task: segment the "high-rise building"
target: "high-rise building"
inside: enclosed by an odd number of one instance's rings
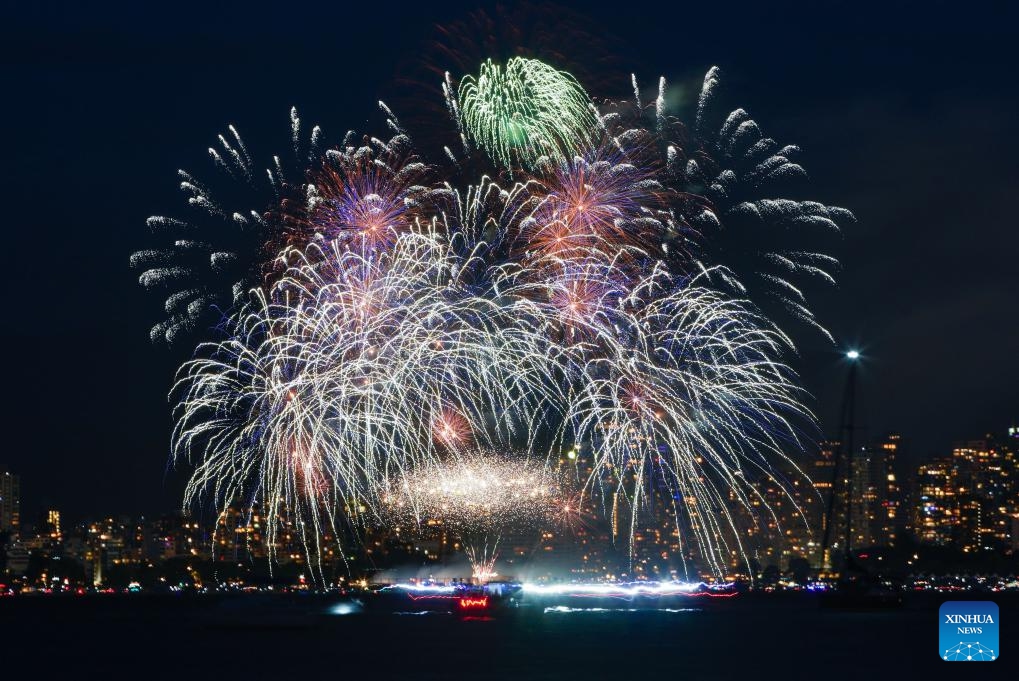
[[[952,462],[944,457],[920,465],[917,472],[916,485],[917,500],[914,508],[913,531],[922,542],[945,546],[952,542],[956,520],[956,506],[955,491],[952,482]]]
[[[242,558],[248,558],[251,539],[256,533],[256,526],[260,530],[258,519],[254,507],[246,507],[238,501],[221,511],[216,523],[213,539],[213,554],[217,560],[223,560],[236,562]],[[289,552],[281,556],[282,562],[289,562],[291,557]],[[284,536],[288,540],[290,536],[289,530]]]
[[[899,478],[896,468],[896,459],[901,454],[902,440],[900,435],[893,433],[859,449],[854,458],[853,481],[853,546],[860,547],[871,545],[894,546],[897,533],[903,524],[900,518],[901,499]]]
[[[952,455],[919,466],[913,528],[922,541],[943,545],[951,545],[967,553],[990,551],[1014,551],[1017,545],[1016,529],[1019,516],[1019,485],[1015,446],[1012,437],[1001,439],[988,436],[984,439],[962,443],[954,448]]]
[[[51,509],[47,513],[47,527],[50,538],[58,541],[62,536],[61,527],[61,518],[59,510]]]
[[[850,517],[851,523],[851,544],[854,550],[875,544],[873,530],[877,517],[878,495],[876,482],[876,472],[880,470],[880,456],[872,446],[863,446],[853,455],[852,476],[849,486],[852,501]]]
[[[902,454],[903,441],[899,434],[893,433],[888,435],[877,444],[881,457],[881,464],[878,470],[878,499],[879,505],[876,532],[878,543],[894,547],[898,532],[903,529],[905,524],[902,514],[902,488],[900,480],[897,461]]]
[[[959,548],[966,552],[997,550],[1011,545],[1011,517],[1016,511],[1016,465],[1015,454],[1006,444],[989,436],[985,439],[963,443],[953,449],[952,481],[958,500],[958,524],[956,542]]]
[[[879,445],[861,446],[852,453],[851,467],[839,440],[821,441],[813,467],[814,488],[824,500],[818,524],[820,535],[828,534],[828,545],[825,549],[823,565],[831,565],[832,556],[844,552],[847,535],[847,521],[851,530],[849,538],[853,550],[885,541],[884,537],[875,529],[880,525],[882,497],[885,493],[884,480],[885,455]],[[829,505],[831,509],[831,519],[827,518]]]
[[[5,469],[0,469],[0,532],[18,533],[20,526],[20,476],[16,475]]]
[[[822,441],[812,467],[811,475],[814,489],[823,501],[811,518],[816,518],[820,536],[828,535],[828,545],[825,549],[823,564],[830,565],[832,549],[837,554],[843,552],[849,521],[851,530],[850,542],[854,550],[872,545],[893,546],[898,530],[902,527],[900,482],[896,467],[896,461],[902,446],[901,436],[893,433],[871,444],[857,448],[852,455],[851,470],[840,442],[836,440]],[[827,516],[831,505],[831,519]]]
[[[813,485],[821,500],[819,511],[812,519],[816,521],[819,537],[828,536],[828,545],[822,547],[822,558],[819,566],[831,566],[832,543],[841,544],[841,539],[844,534],[845,521],[844,516],[844,490],[840,490],[836,467],[839,449],[842,444],[837,440],[827,440],[819,442],[819,449],[811,473]],[[828,507],[832,506],[832,518],[828,517]],[[837,495],[835,499],[831,498],[833,494]]]

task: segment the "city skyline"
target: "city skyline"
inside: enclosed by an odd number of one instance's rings
[[[898,456],[906,442],[896,433],[862,444],[856,449],[852,494],[852,549],[862,560],[870,557],[863,550],[891,551],[904,545],[925,553],[928,549],[955,551],[955,565],[968,554],[974,568],[1019,552],[1019,428],[1011,427],[959,443],[951,450],[905,470]],[[57,508],[47,508],[35,521],[19,518],[18,475],[0,467],[0,533],[7,533],[9,546],[26,546],[32,554],[67,557],[80,563],[87,578],[102,586],[104,574],[134,565],[191,556],[198,560],[239,561],[251,570],[275,555],[280,565],[308,569],[308,557],[292,525],[284,519],[280,543],[270,550],[266,519],[258,507],[232,504],[227,514],[194,514],[175,509],[149,516],[128,512],[70,520]],[[642,513],[632,555],[623,548],[616,524],[629,525],[627,518],[602,517],[591,507],[569,529],[546,523],[515,531],[504,538],[499,565],[545,579],[695,579],[709,576],[695,567],[699,559],[695,548],[686,548],[686,558],[680,558],[681,541],[668,516]],[[799,574],[796,560],[805,560],[813,574],[837,573],[845,528],[846,479],[840,481],[830,536],[825,534],[826,510],[838,441],[825,441],[803,468],[810,479],[794,480],[792,498],[763,478],[755,483],[776,516],[742,514],[738,527],[745,532],[759,574]],[[325,536],[324,545],[333,544],[320,558],[333,578],[382,577],[405,573],[451,574],[452,565],[466,566],[464,548],[442,523],[426,522],[403,532],[378,525],[347,534],[338,542]],[[735,553],[728,572],[734,576],[746,575],[749,566]],[[583,453],[560,457],[559,466],[585,466]],[[822,551],[824,536],[829,536],[828,552]]]
[[[980,432],[953,442],[943,450],[921,454],[915,451],[915,443],[899,430],[891,429],[875,436],[864,435],[862,444],[858,441],[854,449],[858,456],[877,446],[893,434],[899,441],[911,444],[905,450],[910,456],[902,460],[903,450],[898,451],[899,466],[906,466],[908,470],[915,472],[918,467],[948,456],[957,448],[976,441],[998,438],[1006,439],[1012,437],[1019,438],[1019,427],[1013,419],[1006,425],[988,432]],[[830,469],[818,466],[818,456],[839,443],[839,437],[831,436],[814,441],[811,447],[805,447],[801,450],[788,452],[792,459],[798,462],[819,490],[828,489]],[[67,512],[68,507],[72,509],[68,515],[78,520],[105,514],[106,510],[92,509],[78,510],[44,489],[36,493],[28,517],[42,517],[51,508],[59,506]],[[110,512],[117,514],[124,512],[141,515],[166,512],[174,506],[158,508],[126,510],[113,508]],[[0,477],[6,473],[24,477],[9,463],[0,459]],[[179,498],[179,491],[169,490],[169,498]],[[184,481],[178,481],[178,485],[182,488]]]

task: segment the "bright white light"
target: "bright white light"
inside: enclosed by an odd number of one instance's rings
[[[399,589],[416,592],[449,594],[454,592],[457,588],[453,585],[425,584],[415,584],[402,583],[384,587],[382,590]]]
[[[529,594],[544,595],[599,596],[622,598],[630,598],[643,595],[650,596],[661,596],[687,594],[697,592],[707,585],[703,583],[675,582],[644,582],[627,584],[598,583],[590,584],[556,584],[550,585],[527,583],[522,584],[522,591]]]
[[[354,614],[360,612],[360,604],[353,602],[342,602],[333,606],[329,611],[331,615],[343,615]]]
[[[857,351],[855,350],[851,350],[846,353],[847,358],[851,360],[855,360],[859,358],[861,354]]]

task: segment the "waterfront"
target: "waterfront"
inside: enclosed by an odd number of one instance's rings
[[[309,594],[202,596],[131,595],[8,598],[0,602],[0,622],[5,648],[41,671],[87,669],[99,679],[208,677],[211,669],[248,679],[364,675],[371,678],[632,679],[648,675],[687,679],[872,679],[893,678],[938,679],[965,673],[968,678],[1014,678],[1019,666],[1019,651],[1011,650],[1019,601],[1012,595],[997,599],[1002,615],[1002,659],[973,669],[953,667],[937,658],[937,608],[948,597],[922,594],[908,600],[902,609],[875,612],[827,611],[808,595],[749,594],[729,599],[693,599],[682,604],[643,605],[637,610],[547,612],[541,607],[525,607],[487,617],[464,618],[449,614],[405,615],[383,613],[335,615],[340,598]],[[961,594],[952,600],[987,597]]]

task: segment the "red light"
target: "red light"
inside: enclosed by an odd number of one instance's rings
[[[488,605],[488,597],[483,597],[481,598],[461,598],[459,601],[460,608],[465,609],[475,609],[486,608]]]

